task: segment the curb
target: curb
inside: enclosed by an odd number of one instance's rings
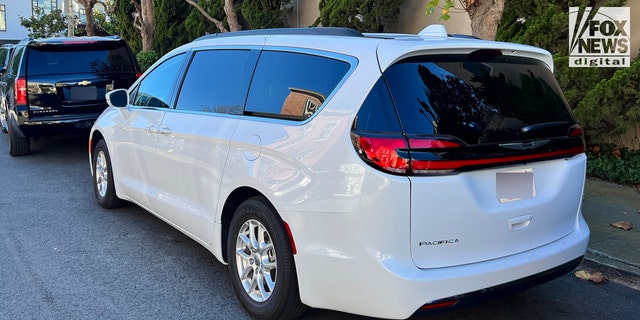
[[[602,252],[591,249],[588,249],[585,255],[585,259],[595,262],[601,265],[603,265],[640,276],[640,266],[634,264],[626,260],[614,257]]]

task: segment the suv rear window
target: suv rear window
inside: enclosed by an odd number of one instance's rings
[[[469,55],[423,56],[408,59],[391,66],[384,74],[399,115],[404,134],[433,134],[454,136],[471,145],[537,139],[549,137],[566,136],[569,129],[575,122],[552,73],[542,62],[533,59],[506,56],[487,50],[481,50]]]
[[[103,73],[129,71],[135,70],[131,56],[124,43],[120,41],[115,42],[105,42],[85,44],[80,45],[76,44],[31,45],[29,51],[28,66],[29,74],[34,75],[81,73]]]

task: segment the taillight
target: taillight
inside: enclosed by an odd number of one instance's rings
[[[569,129],[568,135],[571,137],[579,137],[584,135],[584,131],[583,129],[580,125],[576,124],[572,126]]]
[[[448,169],[440,168],[431,168],[434,159],[424,160],[410,156],[412,152],[439,152],[454,148],[461,147],[461,144],[450,140],[427,138],[409,138],[408,140],[403,136],[363,136],[353,133],[353,142],[356,149],[363,159],[387,172],[398,174],[443,174],[450,173],[454,168]]]
[[[15,104],[18,105],[26,105],[27,103],[27,90],[26,79],[21,77],[15,81],[15,89],[14,93],[15,97]]]
[[[139,71],[137,72],[136,73],[136,78],[140,78],[142,74],[143,73]]]
[[[369,137],[359,136],[354,134],[354,145],[363,158],[364,159],[369,161],[384,171],[395,173],[406,173],[408,169],[408,159],[400,157],[396,150],[401,149],[407,149],[407,143],[405,137]]]
[[[586,151],[586,143],[584,137],[584,132],[583,128],[580,125],[576,124],[569,128],[568,134],[570,138],[571,137],[575,138],[580,137],[582,140],[582,149],[581,153]]]
[[[584,152],[584,138],[581,143],[574,140],[578,137],[582,137],[582,130],[578,125],[570,134],[569,140],[565,140],[551,149],[543,149],[531,150],[525,149],[516,151],[495,149],[499,147],[486,147],[468,146],[450,138],[434,137],[406,137],[402,135],[379,135],[371,134],[361,135],[352,131],[352,142],[357,152],[364,161],[385,172],[394,174],[417,175],[440,175],[455,174],[461,171],[516,163],[571,157]]]

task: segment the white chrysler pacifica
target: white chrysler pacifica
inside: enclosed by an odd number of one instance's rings
[[[176,49],[161,58],[132,87],[107,93],[109,105],[92,128],[89,150],[96,200],[107,209],[129,202],[144,208],[207,248],[221,263],[228,264],[230,278],[240,302],[257,319],[288,319],[300,316],[308,306],[384,318],[406,318],[418,312],[461,306],[474,298],[526,288],[571,271],[578,265],[586,249],[590,232],[580,212],[586,162],[583,131],[572,114],[553,75],[553,60],[548,52],[534,47],[448,35],[442,26],[428,26],[421,34],[365,34],[341,28],[271,29],[208,35]]]

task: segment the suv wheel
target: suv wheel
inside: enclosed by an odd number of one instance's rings
[[[99,140],[93,153],[93,182],[94,192],[97,202],[104,208],[110,209],[125,205],[125,201],[117,197],[113,180],[110,156],[107,147],[105,140]]]
[[[261,197],[247,199],[237,210],[231,222],[227,246],[227,255],[229,263],[229,271],[233,287],[242,305],[255,317],[261,319],[293,319],[299,316],[306,310],[306,306],[300,301],[297,281],[291,245],[283,223],[267,200]]]
[[[10,148],[9,152],[11,156],[22,156],[30,154],[30,139],[28,138],[21,137],[17,135],[14,129],[12,129],[11,125],[7,125],[8,134],[9,138]]]

